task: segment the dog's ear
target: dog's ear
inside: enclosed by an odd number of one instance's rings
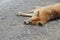
[[[38,10],[36,16],[40,17],[39,16],[39,12]]]

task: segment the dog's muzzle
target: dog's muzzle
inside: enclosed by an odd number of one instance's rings
[[[29,25],[27,24],[32,24],[32,22],[27,21],[29,20],[24,20],[24,24]]]
[[[32,25],[32,22],[27,21],[29,20],[24,20],[24,24],[28,25]],[[39,26],[42,26],[44,24],[38,23]]]

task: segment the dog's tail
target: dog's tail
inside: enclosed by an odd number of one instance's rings
[[[20,16],[31,17],[32,17],[32,14],[25,13],[19,12],[15,15]]]

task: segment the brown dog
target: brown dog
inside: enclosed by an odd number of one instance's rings
[[[57,18],[60,18],[60,3],[56,3],[58,4],[46,6],[44,7],[40,7],[31,11],[30,10],[27,14],[25,13],[19,13],[16,15],[26,16],[30,16],[32,17],[27,20],[23,22],[26,24],[32,24],[36,25],[41,24],[43,25],[49,21]],[[33,14],[32,15],[32,13],[33,13]]]

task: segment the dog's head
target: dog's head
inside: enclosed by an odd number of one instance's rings
[[[29,24],[38,25],[38,24],[42,25],[42,23],[40,23],[40,16],[39,18],[40,14],[39,11],[37,11],[33,13],[32,17],[27,20],[24,20],[24,24]]]

